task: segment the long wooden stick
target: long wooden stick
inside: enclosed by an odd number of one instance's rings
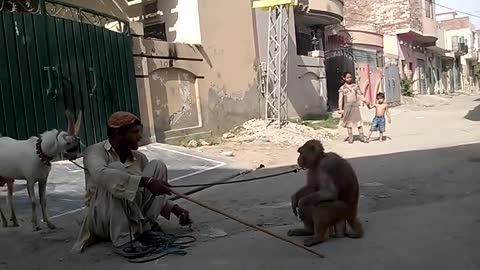
[[[249,227],[262,232],[280,240],[287,242],[298,247],[318,256],[322,258],[326,257],[325,256],[321,254],[310,248],[306,247],[286,238],[279,235],[275,234],[260,227],[249,223],[238,218],[230,215],[214,208],[210,206],[204,204],[191,198],[186,195],[179,193],[175,191],[171,190],[172,193],[182,198],[198,205],[202,207],[210,210],[242,224]]]

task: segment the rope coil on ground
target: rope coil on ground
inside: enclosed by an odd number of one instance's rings
[[[195,242],[196,238],[193,236],[176,236],[162,232],[146,231],[137,239],[129,242],[121,247],[117,248],[116,253],[128,259],[129,263],[143,263],[152,261],[166,256],[171,254],[184,256],[188,253],[183,249],[190,247],[188,244]],[[189,239],[191,240],[178,241],[181,239]]]

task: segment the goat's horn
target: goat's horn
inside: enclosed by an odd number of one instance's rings
[[[75,136],[79,136],[81,124],[82,122],[82,111],[80,110],[78,114],[78,116],[74,126],[74,132]]]
[[[68,125],[67,129],[67,133],[70,135],[74,135],[74,120],[72,114],[67,109],[66,113]]]

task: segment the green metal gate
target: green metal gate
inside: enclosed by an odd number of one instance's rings
[[[93,11],[51,1],[44,3],[30,4],[35,1],[18,1],[15,7],[12,1],[0,0],[0,135],[21,139],[25,139],[53,128],[64,129],[66,124],[65,109],[77,113],[82,109],[83,117],[81,138],[85,145],[90,145],[107,138],[106,123],[109,115],[117,110],[129,111],[138,115],[139,110],[134,71],[132,49],[132,42],[127,22]],[[122,31],[111,31],[104,27],[108,23]]]

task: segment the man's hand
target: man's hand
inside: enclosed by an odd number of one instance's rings
[[[388,123],[390,124],[391,123],[391,119],[389,117],[388,119]]]
[[[170,195],[172,194],[167,184],[159,179],[156,179],[152,178],[147,182],[146,187],[152,194],[156,196],[163,195]]]
[[[179,218],[179,222],[181,226],[185,226],[189,225],[193,223],[191,219],[190,220],[189,212],[185,209],[184,209],[177,205],[175,205],[172,210],[172,213]]]

